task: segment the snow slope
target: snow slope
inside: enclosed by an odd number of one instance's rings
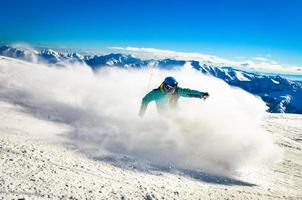
[[[15,198],[32,199],[152,199],[302,199],[301,185],[302,181],[302,155],[301,146],[302,116],[298,115],[276,114],[270,114],[263,121],[266,128],[274,137],[276,143],[282,148],[284,152],[282,161],[277,164],[258,169],[252,169],[232,178],[216,176],[196,171],[160,170],[143,170],[118,167],[106,162],[93,159],[75,150],[72,146],[63,143],[55,144],[46,139],[47,135],[55,133],[59,136],[70,128],[61,124],[39,119],[23,112],[19,106],[0,101],[0,160],[1,164],[0,177],[0,199],[11,199]]]

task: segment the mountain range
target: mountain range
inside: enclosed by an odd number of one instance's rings
[[[172,69],[184,67],[188,63],[195,69],[202,73],[216,77],[223,80],[232,86],[235,86],[243,89],[253,94],[261,97],[268,107],[268,112],[279,113],[293,113],[302,114],[302,82],[289,79],[279,75],[268,75],[258,72],[252,72],[246,71],[229,66],[218,65],[207,61],[193,60],[184,60],[172,58],[158,59],[144,59],[121,53],[112,53],[104,55],[82,55],[78,53],[68,53],[57,51],[50,49],[42,49],[38,50],[30,48],[20,47],[16,47],[8,45],[0,46],[0,55],[19,59],[36,63],[45,63],[57,65],[60,65],[67,62],[72,63],[85,63],[93,69],[95,70],[101,67],[108,66],[135,68],[156,67],[166,69]]]

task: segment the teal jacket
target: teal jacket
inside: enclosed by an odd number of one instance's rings
[[[202,98],[205,93],[200,91],[188,89],[189,88],[183,88],[177,87],[174,93],[173,94],[169,94],[165,92],[161,86],[160,87],[152,90],[152,91],[145,95],[142,101],[140,113],[141,117],[145,112],[149,103],[155,100],[157,108],[160,113],[164,111],[164,110],[176,108],[179,97],[185,97]]]

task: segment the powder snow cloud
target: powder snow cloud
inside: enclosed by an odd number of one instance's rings
[[[173,166],[188,169],[206,170],[215,173],[225,173],[246,167],[256,166],[274,161],[277,152],[270,135],[261,127],[261,118],[265,113],[266,107],[264,102],[259,98],[240,89],[231,87],[221,80],[212,77],[206,76],[191,68],[184,68],[180,70],[139,69],[103,68],[94,73],[87,65],[67,65],[63,67],[50,67],[46,65],[29,63],[9,58],[2,57],[0,61],[0,100],[19,105],[28,113],[35,117],[53,121],[71,126],[71,130],[62,136],[77,148],[90,155],[95,156],[102,154],[125,155],[138,160],[146,160],[151,163],[163,166]],[[150,104],[144,118],[139,118],[138,113],[142,97],[152,89],[158,87],[166,76],[174,76],[178,81],[180,86],[210,92],[210,97],[206,102],[199,99],[181,98],[179,106],[179,110],[171,115],[161,116],[157,113],[154,102]]]

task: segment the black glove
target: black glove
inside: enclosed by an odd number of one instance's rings
[[[209,97],[209,93],[208,92],[204,92],[206,93],[203,93],[202,97],[204,100],[208,98]]]

